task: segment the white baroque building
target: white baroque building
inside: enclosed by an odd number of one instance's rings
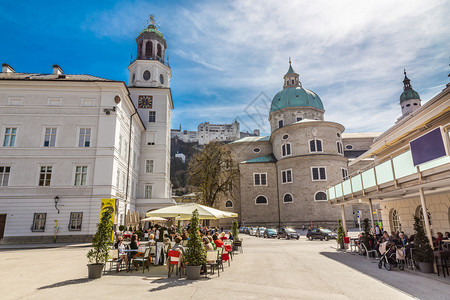
[[[124,224],[127,211],[144,213],[149,210],[175,204],[171,197],[170,170],[170,119],[173,106],[170,88],[171,69],[164,59],[166,40],[152,23],[138,35],[137,41],[138,56],[129,66],[129,86],[122,82],[86,75],[76,75],[64,74],[61,68],[54,64],[52,74],[19,73],[7,64],[3,64],[0,80],[0,137],[2,143],[0,149],[0,243],[33,242],[52,242],[57,224],[57,241],[87,241],[95,232],[100,216],[100,201],[104,198],[116,198],[115,225]]]

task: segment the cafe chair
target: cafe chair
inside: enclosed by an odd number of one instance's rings
[[[148,271],[151,262],[150,253],[150,248],[147,247],[145,250],[144,255],[143,257],[139,257],[133,258],[133,262],[140,263],[142,263],[143,274],[146,267]],[[133,269],[131,268],[130,268],[131,270]]]
[[[212,250],[214,251],[207,251],[206,264],[208,266],[210,266],[211,274],[214,274],[214,270],[217,266],[218,276],[219,277],[220,277],[219,258],[219,252],[216,250]],[[207,273],[208,272],[205,272],[205,277]]]
[[[176,267],[176,275],[180,277],[181,277],[182,259],[182,253],[181,255],[180,251],[174,250],[169,250],[168,255],[168,278],[171,277],[171,276],[173,272],[173,268]]]

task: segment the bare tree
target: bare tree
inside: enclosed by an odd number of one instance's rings
[[[188,168],[188,182],[197,194],[197,198],[200,203],[210,206],[214,206],[218,197],[221,195],[232,194],[233,185],[237,182],[239,172],[238,167],[231,155],[231,152],[223,145],[215,141],[204,146],[203,150],[199,153],[195,154],[190,161]]]

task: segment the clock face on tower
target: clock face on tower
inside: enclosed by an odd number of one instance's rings
[[[152,102],[153,97],[151,96],[143,95],[139,95],[138,102],[138,108],[152,108]]]

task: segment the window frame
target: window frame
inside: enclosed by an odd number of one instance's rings
[[[328,200],[328,196],[326,192],[324,191],[318,190],[320,191],[317,191],[314,195],[314,202],[327,202]],[[319,193],[324,193],[325,195],[326,200],[325,198],[325,200],[319,200],[315,199],[317,198],[317,194]]]
[[[278,127],[279,128],[285,127],[284,126],[284,120],[283,119],[279,119],[277,123]]]
[[[283,196],[283,204],[288,204],[293,203],[293,197],[291,193],[285,193]],[[291,199],[291,201],[285,201],[285,197],[288,195],[290,195]]]
[[[282,184],[286,184],[293,183],[293,173],[292,168],[290,169],[281,170],[281,180]],[[290,174],[290,181],[288,180],[289,178],[288,174]]]
[[[255,197],[255,205],[268,205],[268,198],[264,195],[257,195],[259,196]],[[264,197],[266,200],[266,202],[264,203],[257,203],[257,199],[260,197]]]
[[[76,165],[75,167],[74,178],[73,183],[74,181],[74,186],[86,186],[87,184],[88,170],[88,166],[86,165],[82,165],[80,166]],[[81,171],[79,172],[78,173],[78,168],[81,168]],[[83,182],[83,178],[84,180],[84,185]],[[79,178],[78,176],[79,174]]]
[[[147,199],[152,199],[153,193],[153,184],[145,184],[144,187],[144,197],[142,198]]]
[[[233,200],[228,199],[225,203],[225,208],[233,208],[234,206],[234,205],[232,201]],[[231,203],[231,206],[227,206],[228,203]]]
[[[342,168],[341,166],[341,172],[343,180],[345,180],[349,179],[348,173],[348,169],[346,168]]]
[[[150,110],[148,113],[148,122],[151,123],[156,123],[156,111],[154,110]]]
[[[392,208],[390,212],[389,217],[391,223],[390,225],[392,226],[391,231],[396,231],[394,232],[401,231],[402,231],[402,228],[401,219],[397,209],[396,208]]]
[[[342,142],[338,141],[336,142],[338,154],[342,154],[343,155],[344,153],[343,146]]]
[[[312,166],[310,167],[311,173],[311,177],[312,181],[327,181],[327,177],[326,166]],[[313,173],[313,169],[316,169],[314,168],[318,169],[318,178],[320,179],[314,179]],[[321,179],[320,172],[320,168],[323,168],[324,170],[325,175],[325,179]]]
[[[47,148],[52,148],[57,147],[58,133],[59,131],[57,126],[53,126],[49,127],[45,126],[44,129],[44,137],[42,145],[42,147]],[[52,132],[51,132],[47,134],[47,132],[47,129],[51,129],[50,130],[54,129],[55,131],[54,135]],[[47,135],[49,136],[49,140],[48,143],[50,144],[46,145],[46,143]],[[54,137],[53,144],[52,146],[52,137]]]
[[[253,173],[253,186],[267,186],[268,184],[267,176],[267,172],[262,172],[264,173]],[[260,175],[264,175],[265,179],[265,184],[262,184],[262,176]],[[256,176],[258,176],[259,180],[259,184],[256,184]]]
[[[0,168],[3,168],[3,170],[0,169],[0,187],[4,187],[9,186],[9,180],[11,173],[11,168],[13,167],[5,165],[7,166],[0,166]],[[5,183],[6,181],[6,185]]]
[[[145,173],[154,173],[154,160],[152,159],[148,159],[150,160],[145,160]]]
[[[38,168],[38,186],[41,187],[46,187],[51,186],[51,182],[53,171],[53,165],[39,165]],[[41,186],[41,182],[42,168],[46,168],[46,170],[43,175],[44,175],[43,183]],[[51,168],[50,172],[48,172],[48,168]],[[49,184],[48,185],[44,184],[48,181]],[[48,180],[47,178],[49,174],[50,178]]]
[[[12,127],[4,127],[3,133],[3,147],[15,147],[15,143],[16,143],[18,127],[16,126]],[[7,133],[8,128],[9,129],[12,131],[9,133]],[[8,140],[7,142],[7,138],[8,136]],[[12,132],[13,131],[15,132]]]
[[[292,156],[292,146],[290,142],[284,142],[281,146],[281,156],[283,157]]]
[[[46,223],[46,219],[47,213],[34,213],[33,216],[33,222],[31,227],[31,231],[34,232],[45,232]],[[36,224],[37,218],[35,218],[39,215],[43,215],[43,228],[41,229],[36,229]]]
[[[82,225],[83,216],[83,212],[72,212],[71,211],[69,220],[68,229],[70,231],[81,231]],[[79,229],[75,228],[72,227],[74,219],[75,220],[73,216],[75,214],[81,214],[81,217],[79,223]]]
[[[77,147],[82,148],[90,148],[92,145],[92,141],[91,143],[92,137],[92,128],[90,127],[79,127],[78,130],[78,142]],[[86,133],[86,130],[89,130],[89,134]],[[83,133],[80,131],[84,130],[85,132]],[[81,142],[83,142],[83,145],[80,145]],[[86,142],[89,144],[86,147]],[[86,141],[86,137],[87,137],[88,141]]]
[[[323,153],[323,140],[319,139],[312,139],[308,141],[309,149],[309,153]],[[314,144],[314,150],[312,150],[311,146],[311,142],[315,143]],[[320,145],[321,150],[319,152],[318,147],[319,149],[318,145]]]

